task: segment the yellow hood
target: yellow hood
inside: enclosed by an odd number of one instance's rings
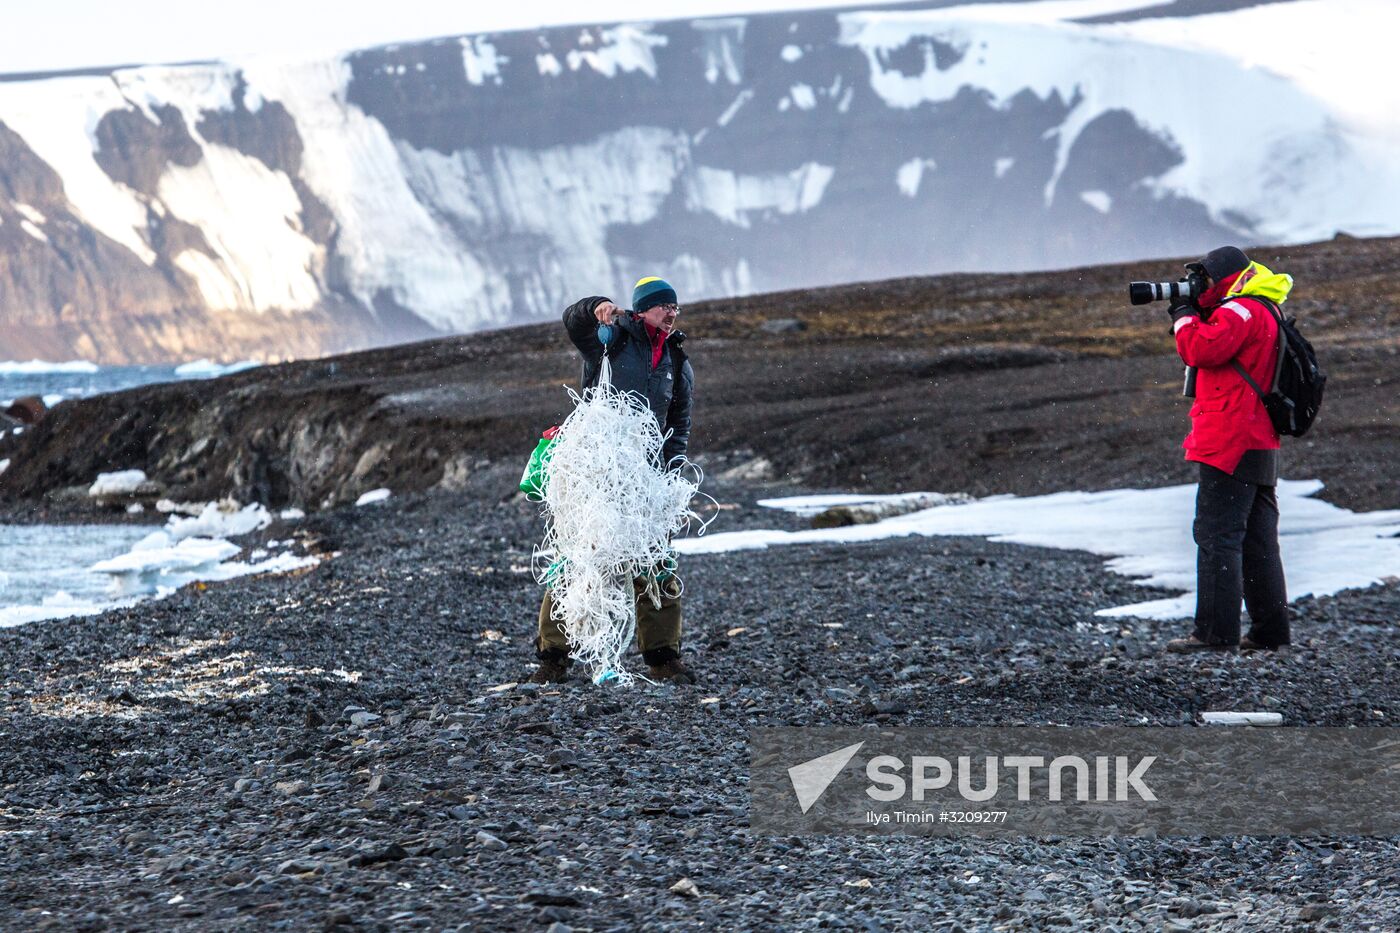
[[[1286,300],[1293,286],[1293,280],[1290,275],[1274,273],[1258,262],[1251,262],[1249,266],[1242,272],[1225,297],[1229,298],[1239,296],[1257,296],[1269,299],[1280,305]]]

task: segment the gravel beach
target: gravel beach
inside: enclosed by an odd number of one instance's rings
[[[1206,708],[1278,710],[1289,725],[1384,725],[1400,715],[1399,584],[1299,603],[1295,651],[1286,657],[1179,658],[1158,651],[1182,624],[1095,619],[1092,609],[1151,596],[1088,555],[959,538],[904,538],[856,546],[800,546],[686,558],[688,653],[702,679],[698,687],[597,688],[581,678],[560,687],[513,686],[527,675],[538,590],[525,570],[540,524],[533,505],[520,501],[433,492],[322,513],[239,540],[247,544],[291,536],[325,559],[311,571],[187,588],[170,598],[103,615],[0,631],[0,663],[7,674],[0,715],[0,926],[9,929],[481,929],[485,930],[778,929],[1391,930],[1399,926],[1400,846],[1394,838],[772,838],[748,831],[747,729],[761,725],[1190,724]],[[721,529],[798,526],[800,519],[752,505],[772,488],[716,484]]]
[[[309,570],[186,587],[169,598],[99,615],[0,630],[0,929],[583,930],[1400,930],[1400,838],[770,837],[749,830],[749,729],[768,726],[1194,725],[1203,710],[1277,711],[1287,726],[1390,726],[1400,714],[1400,581],[1297,603],[1291,653],[1177,657],[1161,651],[1187,624],[1099,618],[1093,611],[1176,594],[1140,588],[1089,554],[947,536],[686,556],[686,654],[701,679],[697,686],[527,687],[539,591],[528,570],[543,525],[513,489],[540,429],[560,419],[579,366],[558,324],[498,331],[253,370],[197,384],[155,385],[59,405],[32,430],[0,439],[0,514],[5,522],[127,521],[122,502],[96,507],[86,492],[99,471],[142,468],[152,483],[145,520],[160,497],[195,503],[227,497],[310,513],[236,540],[249,551],[276,540],[322,559]],[[721,504],[712,531],[806,527],[804,518],[755,505],[758,499],[819,492],[1018,494],[1166,486],[1195,480],[1178,447],[1188,419],[1164,314],[1123,307],[1127,279],[1175,277],[1178,262],[1014,275],[945,276],[713,302],[685,314],[698,384],[692,452],[713,478],[703,487]],[[1400,315],[1388,298],[1400,273],[1400,239],[1339,240],[1258,254],[1300,279],[1295,308],[1332,374],[1318,429],[1284,448],[1284,476],[1325,481],[1322,499],[1358,511],[1400,507],[1393,465],[1400,436]],[[394,494],[376,505],[348,505],[381,486]]]

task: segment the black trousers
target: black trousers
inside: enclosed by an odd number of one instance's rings
[[[1198,598],[1195,625],[1195,637],[1210,644],[1237,644],[1240,640],[1242,598],[1251,618],[1250,639],[1269,647],[1290,644],[1290,630],[1285,582],[1278,541],[1278,507],[1274,486],[1246,483],[1214,467],[1201,464],[1193,532],[1198,549]]]

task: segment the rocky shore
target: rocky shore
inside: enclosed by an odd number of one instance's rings
[[[1180,396],[1181,373],[1162,308],[1126,305],[1127,280],[1179,278],[1180,263],[1156,262],[1020,275],[961,275],[898,280],[714,302],[687,309],[681,320],[699,382],[692,450],[711,475],[839,489],[1023,494],[1187,482],[1195,476],[1179,458],[1189,407]],[[578,358],[558,324],[525,327],[251,370],[210,381],[150,386],[62,404],[20,437],[0,437],[0,457],[12,462],[0,478],[0,510],[69,511],[99,472],[140,467],[175,500],[208,501],[224,497],[311,510],[352,502],[369,489],[491,494],[499,471],[516,472],[542,429],[561,420],[569,405],[563,386],[578,383]],[[1310,246],[1254,250],[1255,257],[1299,281],[1287,307],[1318,347],[1330,376],[1326,413],[1312,434],[1286,451],[1285,475],[1326,479],[1329,499],[1350,508],[1400,507],[1400,489],[1388,465],[1400,436],[1400,310],[1387,299],[1400,272],[1400,239],[1334,240]]]
[[[915,538],[686,557],[687,653],[702,679],[698,687],[525,686],[538,593],[527,566],[541,529],[535,508],[511,493],[533,435],[567,404],[559,384],[576,378],[569,350],[555,329],[524,329],[252,371],[197,385],[151,387],[62,405],[1,451],[0,503],[13,521],[93,516],[83,490],[102,469],[144,468],[164,496],[308,506],[308,516],[237,539],[247,550],[291,537],[322,561],[308,570],[187,587],[166,599],[88,617],[0,629],[0,927],[8,929],[436,929],[576,931],[633,929],[1388,930],[1399,927],[1400,842],[1393,838],[922,838],[766,837],[749,831],[747,730],[770,725],[1194,725],[1206,709],[1278,711],[1287,725],[1380,726],[1400,717],[1400,581],[1297,603],[1296,646],[1290,654],[1184,658],[1160,652],[1183,624],[1096,618],[1094,610],[1153,597],[1090,555],[960,538]],[[701,385],[694,449],[708,462],[719,530],[802,526],[804,518],[756,506],[758,498],[825,490],[1022,493],[1187,481],[1176,447],[1186,421],[1161,315],[1111,305],[1127,277],[1171,274],[1169,264],[1012,277],[950,277],[746,300],[689,315]],[[1260,257],[1300,277],[1299,307],[1334,373],[1324,422],[1286,453],[1289,475],[1325,479],[1327,498],[1358,510],[1400,506],[1394,475],[1400,320],[1379,297],[1400,272],[1396,241],[1341,241]],[[344,504],[381,485],[394,495],[363,508]]]

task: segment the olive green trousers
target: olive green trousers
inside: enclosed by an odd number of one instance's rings
[[[648,578],[640,576],[634,580],[637,619],[636,634],[638,651],[646,653],[668,648],[679,653],[682,629],[682,608],[678,582],[673,576],[660,583],[661,607],[657,609],[645,592]],[[568,651],[568,642],[559,622],[553,618],[551,591],[546,587],[539,613],[537,649],[541,652]]]

